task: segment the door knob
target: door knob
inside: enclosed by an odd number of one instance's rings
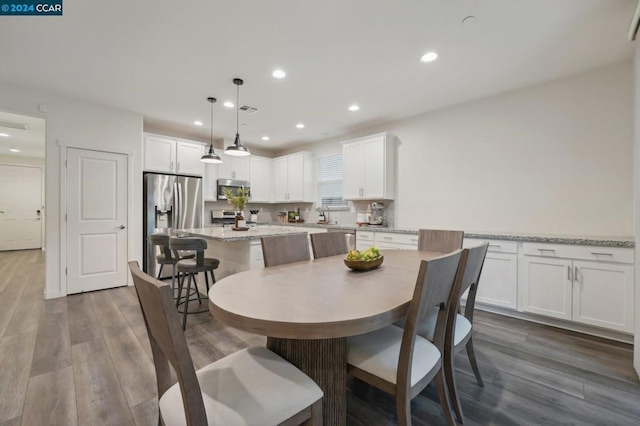
[[[125,225],[121,225],[117,227],[117,229],[121,229],[121,230],[126,228]]]

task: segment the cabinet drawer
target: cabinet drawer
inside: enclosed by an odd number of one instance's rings
[[[523,243],[523,254],[531,256],[541,256],[555,258],[565,258],[606,262],[621,263],[634,263],[634,250],[625,248],[617,248],[593,246],[579,246],[552,244],[528,243]]]
[[[371,245],[374,241],[374,234],[373,232],[363,231],[356,231],[356,239],[358,243],[363,242],[369,242]]]
[[[501,253],[512,253],[516,254],[518,249],[517,242],[510,241],[496,240],[470,239],[466,238],[463,241],[463,248],[468,248],[475,247],[482,244],[487,243],[489,244],[488,248],[488,252]]]
[[[403,234],[389,233],[377,232],[375,236],[376,243],[389,243],[408,244],[415,245],[417,249],[418,241],[418,234]]]
[[[415,245],[404,244],[400,243],[386,242],[379,242],[381,243],[376,242],[376,247],[381,250],[383,255],[384,255],[384,250],[417,250],[417,246]]]

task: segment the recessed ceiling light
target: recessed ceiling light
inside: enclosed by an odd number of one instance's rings
[[[429,52],[425,54],[420,58],[420,61],[424,63],[431,62],[437,59],[438,58],[438,54],[435,52]]]
[[[354,104],[354,105],[349,106],[348,109],[350,111],[357,111],[361,108],[359,106]]]
[[[298,123],[297,125],[296,123],[296,128],[301,129],[305,127],[306,126],[302,123]]]
[[[233,108],[235,106],[233,102],[227,101],[223,103],[223,106],[229,108]]]
[[[283,78],[287,75],[286,74],[283,70],[274,70],[272,74],[273,77],[279,79]]]
[[[10,135],[5,133],[0,133],[0,137],[10,137]]]
[[[10,152],[12,152],[16,153],[21,152],[21,150],[14,148],[10,148]]]
[[[201,121],[194,121],[194,125],[199,126],[203,126],[203,122]]]
[[[262,139],[264,141],[268,141],[271,139],[267,136],[263,136]]]

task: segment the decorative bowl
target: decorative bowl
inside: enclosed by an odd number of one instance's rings
[[[343,259],[346,266],[355,271],[366,271],[374,269],[380,266],[383,262],[385,256],[381,256],[372,260],[351,260]]]

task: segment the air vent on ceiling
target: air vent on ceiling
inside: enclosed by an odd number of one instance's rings
[[[25,123],[21,123],[17,122],[2,120],[0,118],[0,127],[1,127],[24,130],[29,130],[29,126]]]
[[[257,108],[250,106],[246,105],[242,105],[238,107],[239,110],[251,115],[251,114],[255,114],[258,110]]]

